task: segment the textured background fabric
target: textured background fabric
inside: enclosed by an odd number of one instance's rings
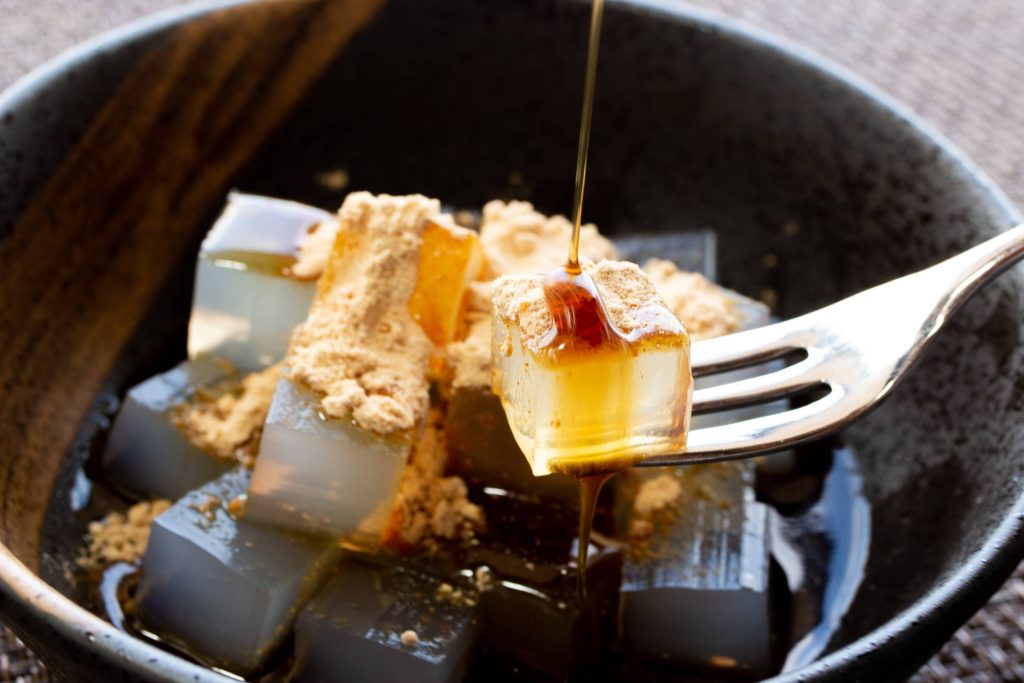
[[[1024,108],[1017,103],[1024,88],[1024,0],[691,0],[691,5],[733,16],[799,43],[849,69],[895,97],[955,143],[1002,187],[1011,200],[1024,207]],[[185,3],[174,0],[0,0],[0,89],[45,60],[79,41],[146,14]],[[915,681],[963,680],[967,681],[1024,680],[1024,573],[1020,570],[997,595],[916,677]],[[0,631],[0,680],[47,681],[45,672],[9,633]]]
[[[1017,0],[705,0],[690,0],[689,4],[733,16],[797,42],[850,69],[905,103],[958,145],[1002,186],[1012,200],[1024,206],[1024,137],[1013,133],[1024,128],[1024,108],[1016,104],[1024,86],[1024,2]],[[41,62],[77,42],[142,15],[184,3],[174,0],[0,0],[0,89]]]

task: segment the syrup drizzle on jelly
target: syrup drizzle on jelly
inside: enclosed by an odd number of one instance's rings
[[[620,331],[611,321],[596,284],[590,275],[581,271],[577,273],[568,272],[568,268],[559,268],[548,273],[544,280],[544,292],[547,306],[555,323],[541,345],[555,354],[587,349],[610,348],[625,348],[633,339]]]

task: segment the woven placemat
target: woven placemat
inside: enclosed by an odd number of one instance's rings
[[[1016,104],[1016,94],[1024,91],[1024,0],[780,0],[690,0],[690,4],[734,16],[799,43],[853,71],[894,96],[952,140],[999,183],[1014,202],[1024,207],[1024,108]],[[171,0],[0,0],[0,90],[26,71],[65,48],[106,29],[151,12],[184,3]],[[976,616],[913,678],[913,682],[1024,680],[1024,566]],[[52,680],[43,667],[9,630],[0,627],[0,681],[31,683]]]

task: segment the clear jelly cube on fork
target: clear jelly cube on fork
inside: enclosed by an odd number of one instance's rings
[[[495,282],[495,310],[492,346],[495,365],[495,389],[502,401],[511,429],[536,476],[556,472],[585,474],[593,469],[618,468],[654,453],[684,449],[689,420],[692,385],[689,364],[689,338],[683,326],[669,310],[641,269],[632,263],[603,260],[595,264],[586,261],[578,275],[557,271],[544,275],[503,276]]]

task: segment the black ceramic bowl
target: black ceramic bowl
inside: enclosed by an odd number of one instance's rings
[[[55,669],[77,680],[225,680],[128,636],[78,606],[64,572],[82,525],[69,508],[82,462],[124,388],[182,357],[194,254],[200,237],[231,187],[336,207],[340,196],[316,181],[321,172],[344,168],[354,189],[435,195],[454,205],[475,206],[494,196],[528,197],[546,211],[565,211],[569,205],[588,6],[584,1],[422,0],[284,0],[236,6],[228,2],[164,14],[100,38],[31,74],[0,98],[0,535],[0,608],[7,622]],[[773,289],[782,316],[795,315],[949,256],[1019,220],[998,190],[945,143],[878,93],[789,45],[666,2],[622,0],[607,9],[595,118],[587,216],[610,232],[714,227],[720,236],[720,275],[725,284],[752,295]],[[790,679],[898,679],[917,668],[1004,580],[1022,556],[1024,406],[1021,331],[1024,282],[1015,270],[960,311],[921,365],[884,406],[845,434],[861,460],[873,509],[871,549],[864,582],[825,656]],[[763,267],[765,253],[778,254],[778,267]]]

